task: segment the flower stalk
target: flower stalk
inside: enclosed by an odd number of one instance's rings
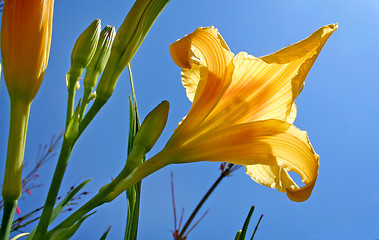
[[[30,106],[42,82],[46,69],[49,57],[52,29],[52,24],[54,0],[33,0],[17,1],[5,0],[2,17],[1,34],[1,52],[3,63],[4,77],[11,103],[10,124],[7,155],[2,194],[4,201],[4,208],[2,222],[0,230],[0,240],[8,240],[11,227],[17,202],[22,192],[22,168]]]
[[[18,200],[13,200],[15,201],[4,201],[3,221],[2,222],[1,224],[0,237],[1,240],[8,240],[12,225],[12,221],[14,217],[14,215]]]
[[[2,194],[4,201],[4,210],[0,233],[0,239],[3,240],[8,238],[14,215],[14,211],[18,200],[22,192],[22,167],[24,156],[25,143],[30,107],[30,103],[26,103],[20,99],[11,99],[11,111],[8,144],[7,157],[3,185]]]
[[[7,158],[4,178],[3,187],[2,193],[4,201],[12,201],[16,200],[21,196],[22,188],[22,167],[24,155],[25,141],[27,129],[30,106],[30,103],[26,103],[21,100],[16,99],[11,101],[11,108],[10,123],[8,143]]]
[[[46,199],[39,223],[35,234],[33,239],[42,239],[45,235],[50,222],[50,219],[55,203],[63,178],[72,150],[73,146],[72,142],[65,137],[64,137],[60,153],[57,164],[49,190],[48,195]]]

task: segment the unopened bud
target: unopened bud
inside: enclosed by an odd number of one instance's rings
[[[169,0],[136,0],[132,8],[129,12],[124,21],[117,32],[112,48],[111,55],[102,75],[97,88],[98,97],[98,101],[106,102],[113,93],[115,86],[120,75],[127,65],[128,65],[146,36],[156,19],[164,8],[168,4]]]
[[[48,63],[52,31],[54,0],[38,1],[1,1],[2,16],[1,25],[1,51],[4,79],[11,99],[16,98],[31,103],[35,96],[42,82]]]
[[[98,76],[102,73],[105,67],[108,60],[113,42],[116,33],[114,27],[108,25],[101,31],[99,40],[96,51],[91,61],[86,70],[86,74],[84,80],[84,84],[85,88],[91,88],[91,92],[96,85],[97,80]]]
[[[141,146],[145,149],[145,153],[149,152],[156,142],[160,136],[166,124],[168,116],[169,108],[169,101],[163,101],[147,115],[142,124],[136,135],[134,142],[134,146]]]
[[[72,51],[71,58],[71,67],[69,72],[70,78],[69,84],[75,84],[76,80],[82,75],[83,71],[89,64],[95,53],[99,39],[101,28],[101,20],[97,19],[90,24],[87,28],[79,37],[76,41]]]

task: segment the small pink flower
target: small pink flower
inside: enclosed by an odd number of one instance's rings
[[[21,212],[18,206],[16,206],[16,212],[18,215],[22,213]]]

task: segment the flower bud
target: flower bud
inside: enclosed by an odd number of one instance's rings
[[[143,147],[145,151],[145,153],[149,152],[156,142],[160,136],[166,124],[168,116],[169,108],[169,101],[163,101],[147,115],[142,124],[135,137],[134,146]]]
[[[91,61],[86,70],[86,74],[84,80],[84,87],[92,90],[96,85],[97,80],[98,76],[102,73],[105,67],[108,60],[113,42],[115,35],[115,27],[107,25],[101,32],[99,40],[96,51]]]
[[[73,48],[71,56],[71,66],[69,72],[70,80],[68,83],[68,88],[76,83],[77,79],[82,75],[83,71],[89,64],[95,53],[99,39],[101,28],[101,22],[99,19],[95,19],[87,28],[77,39]]]
[[[5,0],[2,14],[1,33],[1,50],[5,82],[11,99],[16,97],[30,103],[34,98],[42,82],[48,62],[51,40],[54,0],[25,0],[21,1],[9,0]]]
[[[243,230],[239,230],[236,234],[235,239],[233,240],[240,240],[241,239],[242,231]]]
[[[120,75],[137,51],[156,19],[170,0],[137,0],[134,4],[117,33],[114,41],[109,59],[98,85],[97,90],[97,100],[99,101],[106,102],[112,94],[118,79]]]

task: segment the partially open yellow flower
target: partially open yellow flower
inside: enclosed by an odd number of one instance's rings
[[[176,64],[182,68],[182,81],[187,91],[187,95],[193,104],[188,114],[177,129],[162,152],[175,163],[203,161],[228,162],[246,166],[247,174],[258,183],[286,192],[289,198],[294,201],[304,201],[310,197],[318,175],[319,157],[314,151],[305,132],[292,125],[296,115],[296,108],[294,101],[303,88],[305,78],[327,39],[337,27],[336,23],[321,28],[306,39],[272,54],[258,58],[242,52],[234,56],[216,29],[212,27],[208,28],[201,28],[174,43],[170,47],[172,57]],[[292,171],[299,174],[305,186],[300,188],[292,179],[288,173]]]
[[[3,62],[3,68],[4,76],[8,91],[11,99],[16,98],[21,98],[27,102],[31,102],[35,96],[41,84],[47,65],[49,56],[52,30],[52,24],[54,0],[5,0],[4,4],[1,28],[1,51]]]
[[[7,156],[2,192],[3,200],[7,203],[17,201],[21,194],[22,190],[22,167],[30,106],[41,84],[47,66],[50,49],[54,0],[4,0],[1,28],[1,51],[4,76],[10,99],[10,120]]]

